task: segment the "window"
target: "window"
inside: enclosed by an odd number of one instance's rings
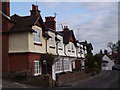
[[[66,58],[65,60],[65,57],[63,63],[64,61],[64,71],[70,71],[70,65],[69,67],[70,64],[69,59]]]
[[[56,60],[55,67],[55,71],[58,72],[62,72],[63,71],[62,62],[62,58],[60,59],[57,61]]]
[[[67,49],[68,47],[68,51],[70,51],[70,44],[68,44]]]
[[[55,41],[54,43],[54,38],[52,38],[54,37],[50,38],[50,46],[54,47]]]
[[[58,44],[58,47],[61,48],[62,48],[62,42],[61,40]]]
[[[71,45],[71,49],[73,53],[74,51],[74,45]]]
[[[40,75],[41,74],[40,63],[39,61],[34,61],[34,75],[37,76],[35,75]]]
[[[36,33],[32,33],[34,34],[34,43],[40,43],[41,42],[40,39],[40,31],[37,29],[35,29]]]

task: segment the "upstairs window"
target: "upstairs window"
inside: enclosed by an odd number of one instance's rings
[[[69,43],[67,48],[68,48],[69,51],[70,49],[70,45]]]
[[[71,45],[71,49],[73,53],[74,51],[74,45]]]
[[[61,40],[58,44],[58,47],[61,48],[62,48],[62,42]]]
[[[49,39],[50,41],[50,46],[55,47],[54,44],[55,46],[54,37],[53,37]]]
[[[41,43],[40,36],[40,31],[37,29],[35,29],[36,33],[32,34],[34,35],[34,43]]]

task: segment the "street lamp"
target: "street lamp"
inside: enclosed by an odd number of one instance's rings
[[[45,65],[46,67],[46,73],[47,75],[47,61],[45,60],[43,60],[43,65]]]

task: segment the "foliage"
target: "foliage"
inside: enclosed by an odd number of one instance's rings
[[[54,58],[52,54],[47,53],[43,55],[42,55],[40,60],[42,63],[45,59],[47,63],[48,66],[49,64],[51,66],[53,64],[54,60]]]
[[[33,76],[27,75],[29,74],[25,71],[23,72],[18,72],[14,73],[16,72],[2,73],[2,78],[5,79],[17,82],[21,83],[34,85],[38,86],[49,87],[53,87],[50,85],[52,85],[50,81],[51,79],[52,81],[51,76],[50,74],[45,74],[37,76]]]
[[[117,53],[119,49],[119,41],[115,43],[111,42],[109,42],[107,43],[107,47],[112,51],[110,51],[113,55],[113,53]]]
[[[15,79],[24,80],[22,79],[27,79],[27,76],[28,78],[31,74],[29,71],[25,70],[21,71],[15,72]]]
[[[49,74],[45,74],[45,75],[36,76],[28,77],[25,81],[24,79],[23,83],[34,85],[46,87],[50,87],[50,84],[49,79],[51,78]]]
[[[91,71],[99,71],[101,68],[102,60],[102,56],[97,54],[95,55],[90,55],[90,54],[86,56],[86,65],[88,72]]]

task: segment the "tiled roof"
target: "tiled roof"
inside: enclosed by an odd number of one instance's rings
[[[63,42],[64,44],[68,44],[70,40],[70,36],[72,35],[74,41],[74,45],[77,46],[76,44],[76,40],[74,35],[73,30],[66,30],[64,31],[60,31],[58,32],[63,34]]]
[[[24,17],[19,16],[16,14],[12,16],[11,15],[11,20],[16,24],[13,26],[14,27],[10,29],[10,32],[14,32],[27,31],[32,31],[33,33],[34,29],[33,31],[32,26],[36,24],[38,21],[41,25],[43,30],[45,30],[46,29],[42,19],[41,16],[36,14],[37,15],[26,16],[22,16]]]

